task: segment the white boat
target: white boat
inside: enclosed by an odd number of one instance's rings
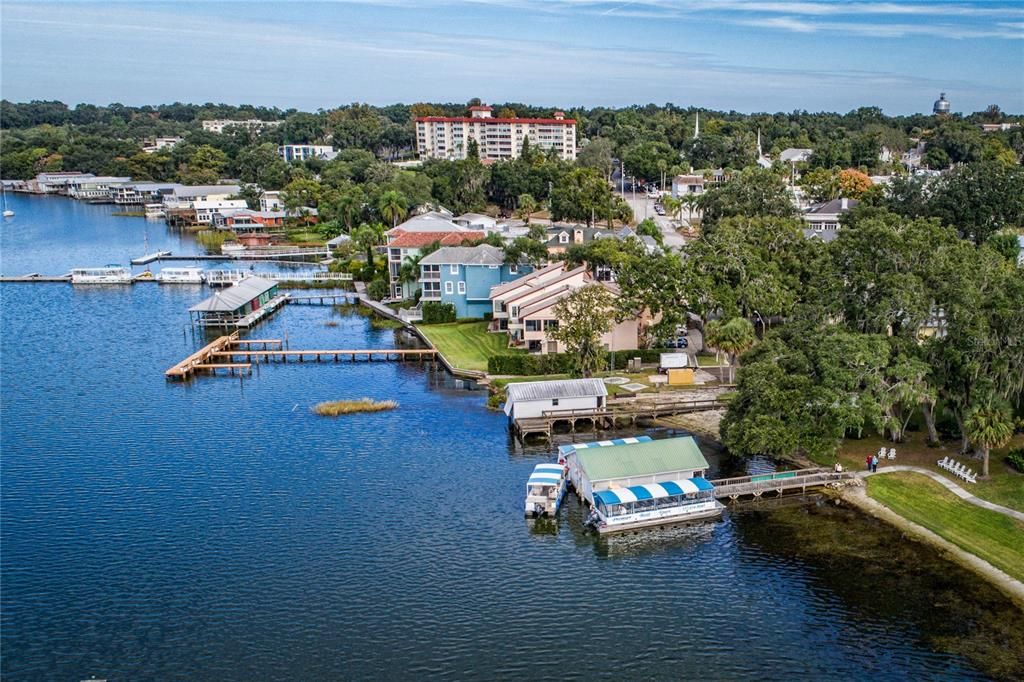
[[[4,186],[2,194],[3,206],[3,210],[2,214],[4,218],[14,217],[15,212],[7,207],[6,196],[6,186]]]
[[[129,284],[132,280],[132,275],[130,269],[117,265],[108,265],[103,267],[85,268],[77,268],[71,270],[71,282],[74,284]]]
[[[236,242],[228,242],[221,245],[221,253],[224,255],[239,255],[247,251],[245,246]]]
[[[162,284],[202,284],[204,280],[204,272],[202,268],[198,267],[169,267],[161,269],[156,277],[157,281]]]
[[[205,273],[205,279],[207,284],[212,287],[217,286],[229,286],[241,281],[252,273],[241,270],[211,270]]]
[[[599,533],[609,533],[678,523],[720,516],[724,507],[714,496],[714,486],[704,478],[694,478],[633,486],[611,488],[593,492],[594,506],[586,523],[596,528]]]
[[[568,470],[565,464],[546,463],[537,465],[527,482],[527,492],[524,511],[527,516],[553,516],[557,513],[565,494],[567,487],[567,474]]]

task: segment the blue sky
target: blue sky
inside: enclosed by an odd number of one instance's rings
[[[876,105],[893,114],[928,111],[941,90],[947,92],[955,111],[972,112],[995,102],[1008,112],[1024,112],[1024,1],[868,0],[845,1],[799,0],[407,0],[300,2],[121,2],[117,0],[62,2],[0,0],[0,96],[10,100],[59,99],[68,102],[151,104],[177,101],[248,103],[313,110],[356,101],[378,104],[424,101],[520,101],[558,107],[663,103],[740,111],[847,110]]]

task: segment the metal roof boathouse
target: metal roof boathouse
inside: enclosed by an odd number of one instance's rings
[[[273,281],[254,276],[250,276],[202,301],[189,309],[190,317],[194,324],[205,327],[248,328],[273,312],[287,301],[287,295],[278,295],[278,283]]]
[[[723,507],[715,498],[713,485],[703,477],[709,466],[692,436],[655,440],[645,437],[563,446],[559,452],[565,456],[570,478],[578,494],[592,506],[591,521],[601,533],[621,531],[719,516]]]

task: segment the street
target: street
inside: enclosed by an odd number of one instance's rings
[[[667,216],[660,216],[654,211],[655,200],[639,192],[634,193],[627,191],[623,196],[633,211],[635,220],[639,223],[646,218],[653,219],[661,231],[663,235],[665,245],[673,250],[680,250],[686,243],[684,237],[675,231],[671,224],[672,219]]]

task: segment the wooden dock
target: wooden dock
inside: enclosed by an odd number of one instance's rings
[[[250,350],[233,347],[212,352],[211,357],[227,359],[232,362],[236,358],[257,362],[287,362],[293,359],[301,363],[308,362],[339,361],[398,361],[403,362],[413,360],[436,360],[437,352],[433,349],[314,349],[292,350]]]
[[[336,293],[314,294],[297,296],[292,294],[288,294],[288,303],[299,305],[337,305],[346,303],[350,304],[354,304],[359,301],[359,296],[351,292],[345,293]]]
[[[718,499],[727,498],[734,501],[747,496],[760,499],[766,492],[781,495],[787,492],[805,492],[809,489],[821,487],[833,483],[851,479],[856,475],[852,472],[836,472],[830,469],[820,468],[811,468],[791,471],[776,472],[757,475],[719,479],[710,481],[715,487],[714,494]]]
[[[170,251],[160,251],[152,253],[130,260],[132,265],[145,265],[173,255]]]
[[[650,419],[692,412],[720,409],[725,405],[719,398],[696,400],[680,397],[666,397],[655,400],[635,400],[609,401],[605,407],[596,409],[555,410],[545,411],[540,417],[522,418],[514,421],[514,427],[521,439],[529,435],[542,435],[549,439],[554,426],[559,423],[568,425],[571,431],[575,431],[579,421],[587,422],[593,429],[612,428],[624,422],[635,425],[638,419]]]
[[[225,370],[230,374],[246,372],[252,374],[252,364],[296,361],[300,363],[332,361],[370,362],[393,361],[403,362],[412,361],[435,361],[438,353],[433,349],[329,349],[285,350],[281,339],[240,339],[237,331],[229,335],[219,337],[166,371],[165,376],[169,379],[187,380],[198,374],[205,373],[217,374],[217,370]]]
[[[30,273],[22,276],[10,276],[0,277],[0,282],[21,283],[68,283],[72,280],[70,274],[54,276],[48,276],[37,273]]]

